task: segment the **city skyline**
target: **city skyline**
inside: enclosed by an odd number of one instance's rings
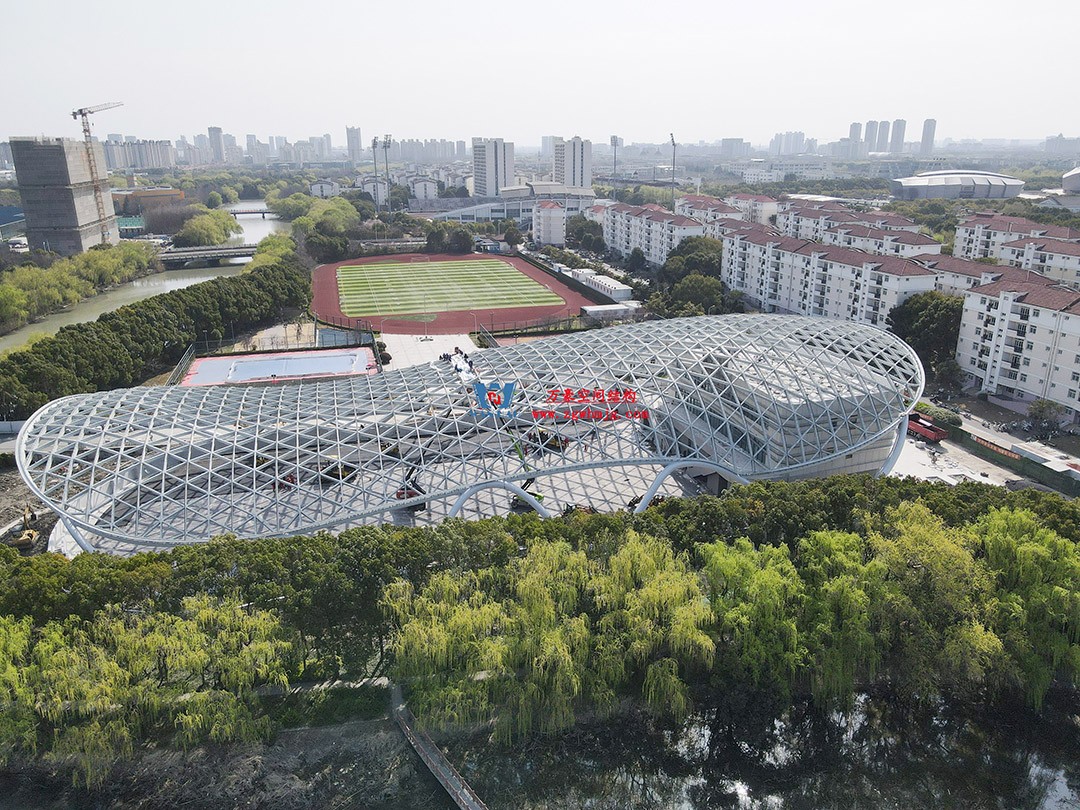
[[[976,7],[913,0],[900,13],[844,0],[828,0],[810,9],[788,0],[778,3],[765,49],[758,37],[740,36],[739,31],[761,31],[758,11],[691,1],[663,22],[649,3],[624,3],[616,14],[606,7],[554,2],[543,16],[483,0],[457,11],[423,0],[419,14],[402,15],[393,8],[359,8],[330,0],[305,17],[283,2],[239,2],[225,7],[197,0],[183,16],[153,5],[142,6],[125,39],[117,41],[115,20],[64,0],[66,13],[25,3],[4,12],[10,31],[26,34],[6,39],[4,63],[33,66],[34,80],[11,86],[0,139],[22,135],[79,136],[70,110],[115,99],[126,104],[94,121],[96,136],[125,131],[153,141],[202,132],[210,124],[237,135],[284,133],[291,139],[328,131],[342,144],[346,125],[405,138],[438,136],[458,141],[489,133],[525,147],[539,146],[542,135],[568,131],[602,144],[615,131],[630,142],[664,143],[670,131],[684,144],[738,137],[763,145],[777,132],[800,130],[824,143],[842,138],[851,121],[936,118],[939,139],[995,138],[1032,141],[1059,133],[1080,135],[1080,110],[1061,103],[1059,82],[1024,80],[1023,109],[1054,110],[1055,119],[1004,114],[1000,104],[957,105],[957,87],[967,81],[1020,90],[1015,64],[1007,60],[986,62],[959,45],[927,59],[902,60],[896,42],[909,42],[915,55],[918,40],[963,30],[966,41],[979,41],[979,52],[1009,49],[1012,30],[1001,24],[1009,8],[1002,2],[985,2]],[[117,43],[125,58],[114,63],[146,66],[137,72],[118,68],[91,85],[71,81],[72,55],[94,37]],[[490,71],[491,63],[544,63],[552,98],[521,89],[513,71]],[[1036,0],[1024,8],[1028,23],[1061,26],[1074,16],[1065,2]],[[518,35],[476,46],[475,18],[496,12]],[[735,107],[721,101],[730,97],[724,81],[732,65],[745,65],[760,93],[741,93]],[[1065,49],[1046,48],[1038,53],[1041,76],[1063,75],[1071,68]],[[332,46],[325,31],[350,30],[364,32],[363,47]],[[821,80],[823,70],[843,72],[842,91]],[[837,55],[856,49],[865,54],[862,70]],[[573,11],[574,26],[565,26],[562,8]],[[796,70],[807,61],[818,62],[820,70]]]

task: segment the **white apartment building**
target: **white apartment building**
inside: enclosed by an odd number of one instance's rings
[[[911,220],[893,213],[877,211],[863,212],[854,212],[835,203],[795,203],[777,214],[776,227],[783,234],[798,238],[816,241],[825,241],[825,233],[831,229],[842,226],[860,226],[882,230],[907,232],[918,235],[920,229],[919,225]]]
[[[662,265],[670,253],[685,237],[705,235],[705,226],[695,219],[671,213],[657,205],[635,206],[624,204],[615,204],[604,209],[604,240],[608,248],[626,257],[636,248],[640,248],[651,265]]]
[[[1064,406],[1075,422],[1080,414],[1080,291],[1033,274],[1033,280],[1020,281],[1000,280],[970,290],[966,293],[956,354],[957,361],[970,380],[986,392],[1007,397],[1023,408],[1035,399],[1047,399]]]
[[[580,214],[590,221],[599,223],[603,226],[604,218],[604,213],[607,207],[618,204],[617,201],[608,199],[595,200],[595,203],[582,211]]]
[[[749,302],[765,311],[830,317],[848,321],[884,326],[888,311],[914,294],[935,290],[936,273],[918,263],[892,256],[875,256],[846,248],[822,244],[775,234],[734,232],[723,237],[722,279],[730,288],[741,292]]]
[[[429,177],[413,176],[407,179],[408,186],[413,197],[419,200],[429,200],[438,198],[438,185],[436,181]]]
[[[1030,279],[1032,274],[1022,271],[1010,266],[995,266],[947,255],[931,254],[923,254],[912,257],[913,260],[934,271],[937,275],[936,290],[951,295],[961,296],[974,287],[1000,280],[1019,281]]]
[[[1029,237],[1004,244],[998,250],[997,258],[1004,263],[1026,270],[1033,270],[1053,280],[1072,285],[1080,285],[1080,243],[1056,239]]]
[[[389,187],[387,182],[382,179],[377,179],[372,176],[358,177],[354,186],[371,195],[377,207],[381,207],[386,205],[388,199]]]
[[[706,236],[721,241],[726,234],[737,232],[754,233],[761,233],[773,235],[778,235],[776,231],[770,227],[739,218],[717,217],[705,223]]]
[[[742,211],[735,207],[727,204],[718,198],[706,195],[684,195],[676,200],[674,209],[676,214],[696,219],[706,224],[717,218],[725,218],[746,219]]]
[[[515,185],[514,143],[498,138],[494,139],[472,138],[473,158],[473,196],[482,197],[500,197],[500,189]]]
[[[738,193],[730,195],[721,201],[726,204],[734,207],[741,211],[744,218],[765,225],[770,224],[770,218],[777,215],[780,207],[778,201],[765,195],[761,195],[745,193]]]
[[[919,233],[912,233],[908,231],[889,231],[862,225],[847,224],[830,228],[824,232],[822,242],[829,244],[860,250],[878,255],[888,255],[909,258],[922,254],[940,254],[941,244],[932,238]]]
[[[592,142],[576,136],[568,140],[553,138],[552,150],[553,171],[552,176],[553,182],[571,187],[584,188],[592,188]]]
[[[1080,241],[1080,230],[1051,225],[1042,225],[1021,217],[1005,216],[992,212],[981,212],[965,219],[957,225],[953,254],[966,259],[997,258],[1004,244],[1029,237],[1058,239],[1066,241]]]
[[[566,224],[566,209],[559,203],[553,200],[544,200],[537,203],[532,209],[532,225],[533,241],[542,245],[565,246]]]
[[[322,198],[327,198],[339,196],[341,192],[340,184],[335,181],[327,179],[321,179],[310,185],[310,192],[313,197]]]

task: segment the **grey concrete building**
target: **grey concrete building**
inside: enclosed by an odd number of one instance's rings
[[[920,155],[925,157],[932,155],[934,147],[936,128],[936,119],[926,119],[924,122],[920,147]]]
[[[105,205],[105,218],[99,218],[86,145],[81,141],[59,138],[32,137],[14,138],[10,142],[26,220],[26,235],[30,247],[50,250],[65,256],[81,253],[93,246],[105,242],[115,245],[119,240],[119,233],[112,207],[106,174],[104,149],[100,143],[93,144],[99,175],[98,185]]]
[[[902,119],[893,120],[891,137],[889,149],[890,153],[902,153],[904,146],[904,141],[906,129],[906,120]]]

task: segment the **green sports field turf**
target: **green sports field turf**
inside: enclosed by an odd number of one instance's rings
[[[563,299],[505,262],[494,259],[477,258],[452,261],[413,262],[386,262],[341,267],[336,271],[342,313],[348,317],[371,317],[478,309],[490,309],[563,304]]]

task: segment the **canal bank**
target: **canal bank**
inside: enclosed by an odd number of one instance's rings
[[[0,337],[0,352],[19,348],[35,336],[56,334],[62,327],[96,320],[100,315],[153,296],[177,290],[219,277],[240,275],[248,260],[237,260],[218,266],[172,270],[143,277],[84,300],[66,310],[52,314]],[[256,243],[270,234],[290,231],[290,223],[268,216],[264,218],[260,212],[266,208],[262,201],[244,201],[225,207],[226,210],[258,210],[257,214],[240,214],[236,220],[245,230],[233,238],[230,243]]]

